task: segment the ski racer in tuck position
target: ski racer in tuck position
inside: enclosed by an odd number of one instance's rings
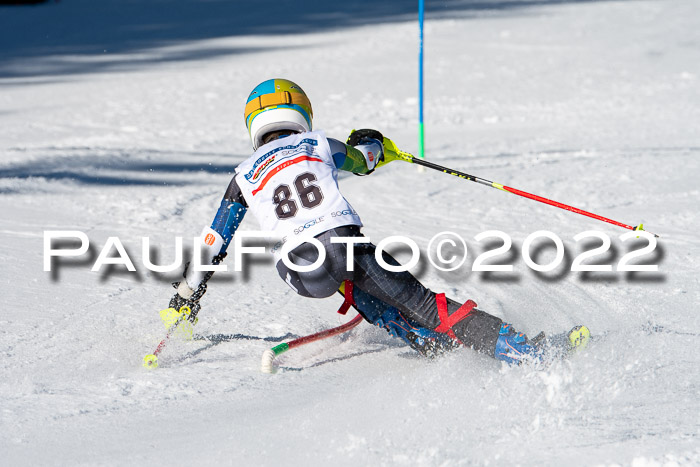
[[[312,131],[312,106],[304,91],[297,84],[285,79],[270,79],[256,86],[248,97],[244,114],[246,124],[255,153],[237,167],[212,224],[202,232],[202,264],[217,264],[224,258],[229,243],[247,211],[251,211],[264,231],[272,231],[283,240],[273,247],[278,274],[295,292],[306,297],[326,298],[340,291],[368,322],[387,329],[389,333],[404,340],[421,354],[431,357],[457,347],[465,346],[508,363],[540,358],[543,351],[538,338],[531,340],[500,319],[476,308],[474,301],[459,303],[425,287],[409,272],[393,272],[382,268],[375,258],[375,246],[371,243],[354,242],[348,238],[362,237],[360,217],[339,191],[337,178],[339,169],[359,175],[369,175],[384,163],[384,152],[396,147],[376,130],[360,130],[352,132],[346,143],[327,137],[323,131]],[[201,307],[199,303],[212,273],[188,269],[184,280],[176,284],[177,292],[161,315],[167,327],[189,309],[188,321],[193,324]],[[320,266],[310,271],[300,272],[285,265],[281,258],[284,253],[295,266],[313,265],[319,257],[318,245],[326,249],[326,258]],[[387,264],[400,265],[385,251],[382,257]],[[352,259],[352,268],[346,267],[349,254]]]

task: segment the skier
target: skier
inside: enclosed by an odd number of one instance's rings
[[[361,218],[339,191],[337,180],[338,169],[360,175],[369,175],[382,165],[386,143],[392,143],[375,130],[355,130],[345,143],[325,136],[323,131],[312,131],[312,108],[309,99],[299,86],[287,79],[270,79],[256,86],[248,97],[243,115],[255,152],[237,167],[211,226],[202,231],[202,264],[217,264],[223,260],[228,246],[245,213],[250,210],[265,231],[274,231],[282,240],[273,247],[278,275],[297,293],[305,297],[324,298],[340,291],[367,321],[385,328],[424,355],[431,357],[462,345],[509,363],[541,357],[541,348],[509,324],[481,310],[470,300],[462,304],[426,288],[408,272],[391,272],[381,267],[375,258],[375,246],[370,243],[352,243],[346,239],[361,237]],[[211,273],[190,269],[185,271],[185,280],[175,284],[177,292],[161,315],[168,328],[189,308],[188,322],[194,325]],[[320,266],[310,271],[300,272],[284,264],[283,255],[295,266],[312,266],[319,257],[318,244],[325,249],[326,257]],[[384,251],[383,258],[388,265],[400,264]],[[347,267],[348,255],[352,258],[353,271]]]

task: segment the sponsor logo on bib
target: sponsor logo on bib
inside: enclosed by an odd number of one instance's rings
[[[305,138],[296,145],[288,145],[276,148],[264,154],[255,161],[251,169],[244,176],[245,180],[254,184],[264,176],[272,166],[285,160],[292,158],[301,154],[307,154],[311,155],[316,153],[316,148],[319,142],[310,138]]]
[[[256,170],[251,179],[252,183],[258,180],[266,168],[275,161],[276,156],[273,156],[267,160]]]

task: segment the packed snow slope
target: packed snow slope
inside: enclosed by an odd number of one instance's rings
[[[406,151],[417,151],[417,22],[412,2],[277,2],[64,0],[31,7],[0,7],[0,285],[0,465],[663,465],[700,464],[699,254],[700,102],[700,3],[695,0],[601,2],[495,1],[426,1],[426,153],[429,160],[634,225],[641,223],[660,236],[656,249],[634,261],[659,266],[658,272],[623,273],[615,270],[623,255],[646,244],[646,239],[621,241],[623,229],[440,173],[396,161],[368,177],[344,176],[339,183],[375,242],[394,234],[415,239],[425,257],[431,237],[449,229],[467,240],[469,260],[454,272],[441,272],[424,260],[412,270],[427,286],[460,300],[470,299],[529,334],[564,331],[585,322],[597,337],[586,352],[542,370],[527,366],[511,368],[467,350],[426,362],[386,333],[365,323],[346,335],[308,345],[278,358],[282,369],[273,376],[259,373],[260,356],[276,336],[309,334],[349,320],[334,313],[342,299],[311,300],[299,297],[278,278],[270,260],[257,256],[246,271],[217,274],[204,298],[194,342],[171,341],[154,372],[142,369],[141,360],[165,334],[157,312],[166,306],[179,273],[154,274],[141,263],[142,237],[149,237],[161,264],[175,259],[175,237],[191,238],[210,223],[235,166],[251,153],[241,113],[249,90],[263,79],[285,77],[300,83],[313,101],[316,127],[341,140],[355,127],[378,128]],[[561,266],[545,274],[531,270],[520,255],[525,238],[542,229],[561,237],[567,251]],[[45,273],[43,245],[46,230],[83,230],[92,246],[83,257],[60,259]],[[498,229],[514,240],[510,251],[491,261],[514,265],[513,273],[472,272],[475,256],[501,244],[496,238],[475,241],[476,234]],[[611,250],[587,261],[613,265],[613,272],[570,272],[575,256],[602,243],[592,237],[576,243],[573,236],[593,229],[612,238]],[[138,272],[118,266],[92,273],[91,267],[110,236],[123,242]],[[530,250],[541,265],[555,257],[552,243],[544,242]],[[240,228],[246,232],[259,228],[250,215]],[[395,254],[407,262],[407,249]]]

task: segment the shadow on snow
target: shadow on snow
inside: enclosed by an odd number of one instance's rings
[[[205,174],[232,175],[237,165],[244,157],[231,156],[231,163],[194,162],[190,163],[177,161],[170,163],[134,159],[132,154],[126,152],[98,157],[88,151],[86,155],[54,157],[24,164],[10,166],[0,169],[0,180],[18,180],[41,179],[52,181],[66,181],[88,185],[127,186],[184,186],[195,182],[191,177],[201,173]],[[18,193],[26,189],[6,188],[0,189],[0,194]],[[210,154],[197,154],[201,156],[213,156]],[[149,153],[159,151],[144,151]]]
[[[417,21],[417,3],[403,0],[388,0],[380,2],[365,0],[349,0],[341,2],[317,2],[306,0],[260,0],[255,2],[224,0],[162,0],[155,2],[131,0],[62,0],[27,6],[0,6],[0,78],[32,77],[93,72],[108,68],[128,69],[151,63],[200,59],[262,51],[268,47],[255,45],[255,37],[319,32],[384,23]],[[426,19],[467,18],[493,14],[508,14],[535,6],[590,2],[594,0],[426,0]],[[241,47],[188,47],[175,50],[152,50],[159,47],[181,45],[195,41],[234,36],[250,36],[252,45]],[[272,48],[288,47],[282,38]]]

